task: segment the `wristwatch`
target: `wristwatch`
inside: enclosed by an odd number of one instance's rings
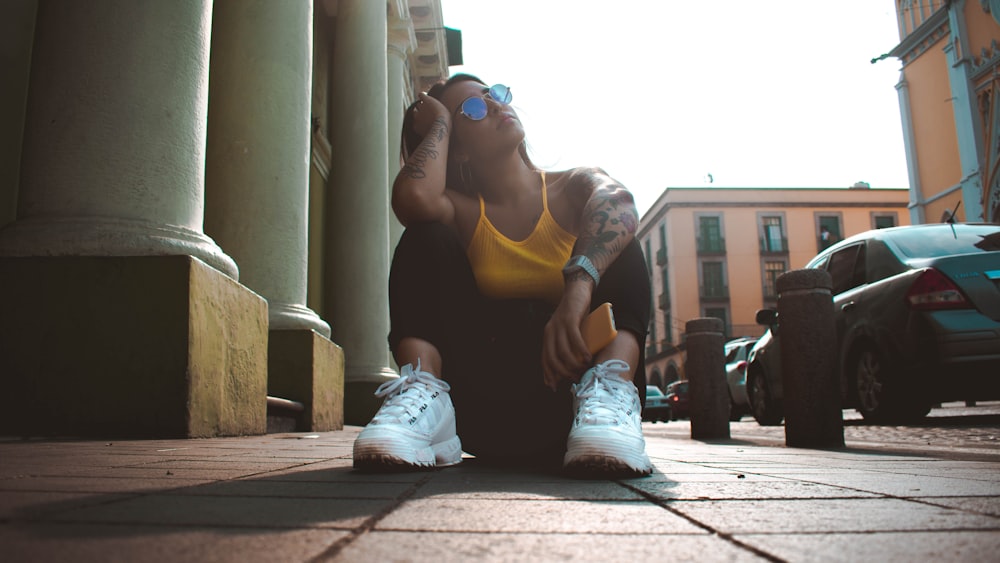
[[[589,275],[594,280],[595,286],[599,284],[600,276],[596,268],[593,264],[590,259],[583,255],[577,255],[570,258],[564,266],[562,271],[564,276],[577,270],[581,269]]]

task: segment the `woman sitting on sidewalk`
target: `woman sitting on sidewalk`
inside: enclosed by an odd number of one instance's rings
[[[652,472],[640,426],[641,399],[638,390],[645,387],[643,351],[650,310],[650,290],[644,257],[634,236],[638,217],[631,194],[601,169],[583,168],[547,173],[535,167],[526,154],[524,128],[510,105],[511,90],[503,85],[488,87],[476,77],[458,74],[424,94],[406,111],[403,127],[403,167],[393,184],[392,207],[406,229],[393,256],[389,285],[391,325],[390,346],[402,375],[375,392],[386,401],[354,443],[354,466],[367,469],[446,466],[460,462],[463,449],[483,460],[532,463],[560,460],[572,472],[641,475]],[[604,301],[612,303],[619,333],[611,343],[592,356],[581,334],[581,321]]]

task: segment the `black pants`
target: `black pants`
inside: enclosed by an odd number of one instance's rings
[[[411,225],[404,233],[394,253],[389,282],[391,329],[389,342],[394,354],[402,337],[416,337],[435,344],[442,357],[442,378],[450,384],[457,417],[457,429],[465,451],[484,458],[561,457],[572,420],[572,400],[568,382],[554,392],[543,384],[541,354],[543,330],[555,306],[542,300],[492,300],[480,295],[464,248],[453,229],[437,222]],[[634,240],[607,270],[593,296],[591,309],[611,301],[618,329],[636,333],[640,347],[640,358],[633,379],[644,402],[645,378],[645,340],[651,309],[649,277],[639,243]]]

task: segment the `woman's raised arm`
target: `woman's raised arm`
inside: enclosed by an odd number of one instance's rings
[[[411,126],[418,135],[422,135],[422,140],[408,157],[393,183],[392,206],[397,217],[404,226],[413,222],[436,221],[451,224],[454,219],[454,206],[445,193],[447,170],[448,150],[451,128],[451,117],[444,105],[422,92],[418,101],[412,108]]]

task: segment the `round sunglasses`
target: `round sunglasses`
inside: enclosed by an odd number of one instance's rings
[[[502,104],[509,104],[512,99],[510,88],[502,84],[495,84],[488,89],[482,96],[472,96],[463,101],[459,109],[460,113],[466,117],[474,121],[478,121],[484,119],[488,113],[488,105],[486,101],[486,97]]]

